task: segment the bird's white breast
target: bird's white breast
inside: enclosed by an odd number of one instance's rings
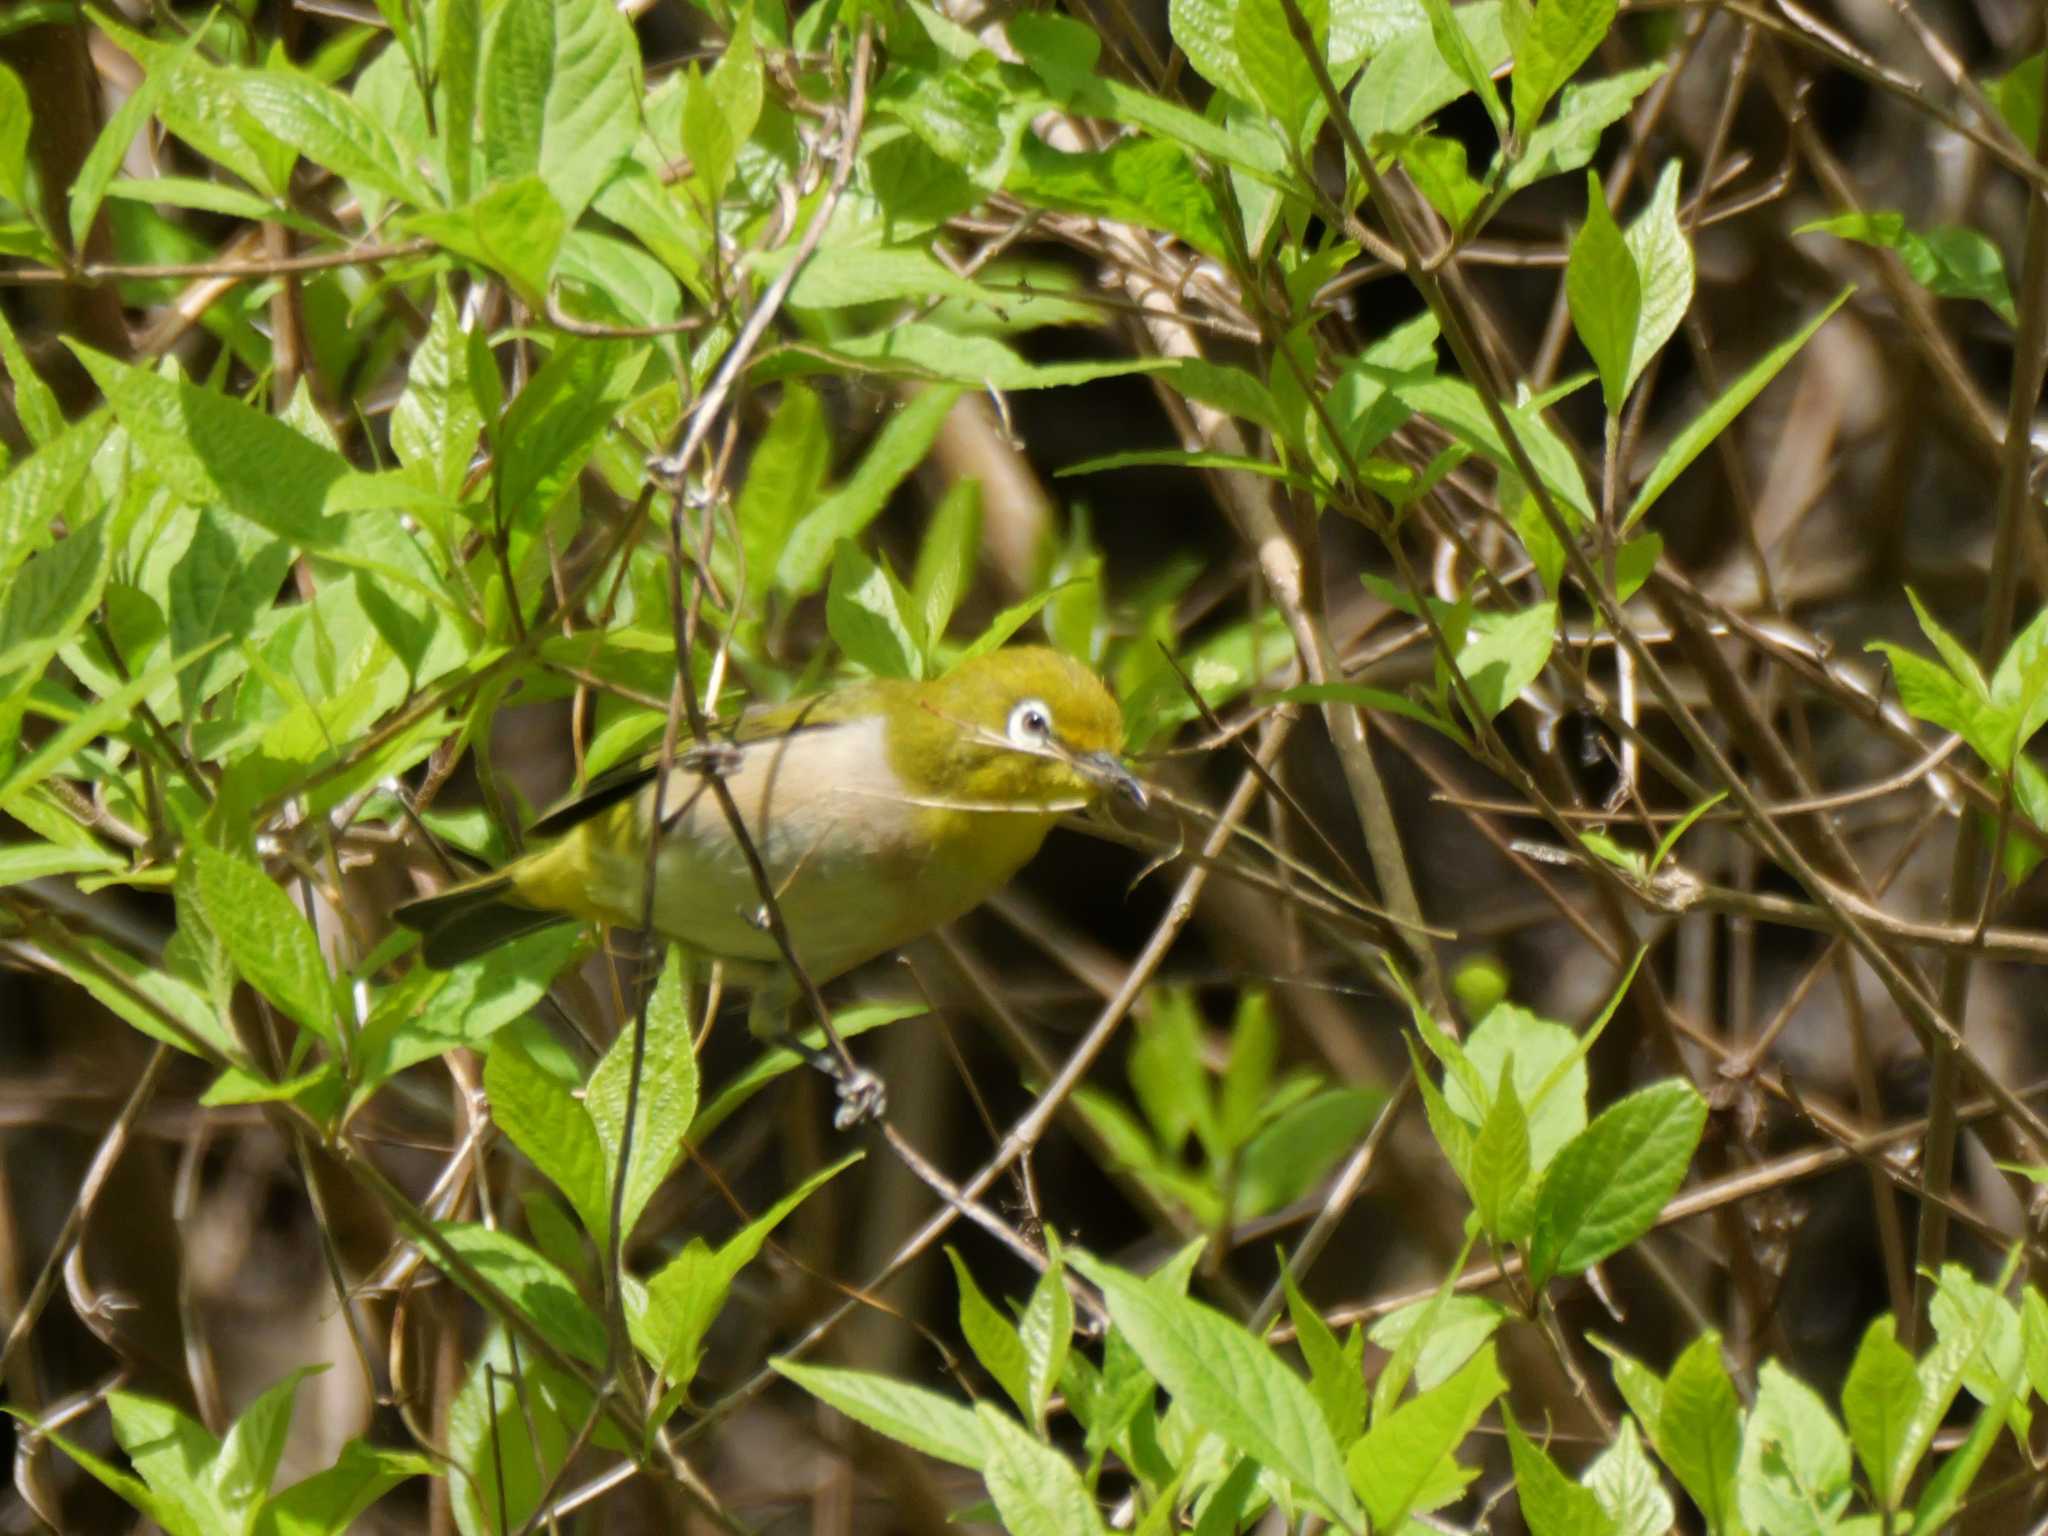
[[[817,980],[827,979],[958,915],[986,895],[985,881],[933,854],[933,811],[916,803],[888,761],[885,718],[878,717],[803,728],[784,736],[743,744],[724,782],[764,867],[799,956]],[[714,790],[698,771],[678,768],[664,793],[654,915],[657,930],[716,957],[776,963],[781,955],[765,922],[758,884]],[[587,849],[597,890],[639,890],[645,864],[614,840],[591,837]],[[650,790],[635,803],[641,842],[654,807]],[[638,911],[621,911],[614,920],[635,925]]]

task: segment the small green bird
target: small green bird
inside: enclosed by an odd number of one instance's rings
[[[877,679],[851,683],[807,700],[748,712],[714,745],[679,759],[662,797],[662,829],[654,876],[653,931],[725,966],[727,977],[754,993],[749,1026],[767,1039],[783,1036],[796,984],[771,933],[755,876],[706,775],[723,777],[767,876],[796,955],[810,978],[820,984],[968,912],[1011,878],[1038,850],[1058,815],[1084,808],[1112,788],[1143,808],[1146,792],[1117,755],[1123,728],[1118,704],[1091,671],[1050,648],[1016,646],[978,656],[931,682]],[[523,933],[571,918],[639,927],[659,765],[644,764],[595,783],[580,799],[542,818],[531,831],[550,842],[495,873],[397,908],[397,921],[423,934],[422,955],[433,968],[448,968]],[[877,1092],[871,1082],[841,1085],[842,1098]]]

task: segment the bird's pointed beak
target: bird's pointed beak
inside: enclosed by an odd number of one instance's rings
[[[1123,762],[1110,751],[1098,751],[1079,755],[1073,761],[1082,772],[1105,788],[1120,792],[1140,810],[1147,808],[1148,797],[1143,785]]]

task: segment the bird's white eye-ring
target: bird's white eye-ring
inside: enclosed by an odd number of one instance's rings
[[[1052,739],[1052,720],[1050,708],[1041,700],[1031,697],[1014,706],[1009,716],[1006,730],[1009,740],[1020,747],[1036,749],[1049,745]]]

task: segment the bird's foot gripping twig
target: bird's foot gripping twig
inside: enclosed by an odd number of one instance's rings
[[[839,1104],[834,1116],[834,1129],[844,1131],[883,1117],[887,1112],[886,1085],[878,1075],[831,1051],[810,1045],[791,1032],[778,1034],[777,1043],[802,1057],[811,1067],[833,1080]]]
[[[880,1077],[864,1068],[856,1067],[849,1073],[839,1068],[835,1061],[836,1092],[840,1102],[834,1116],[834,1129],[844,1131],[872,1120],[880,1120],[886,1113],[887,1105],[885,1084]]]

